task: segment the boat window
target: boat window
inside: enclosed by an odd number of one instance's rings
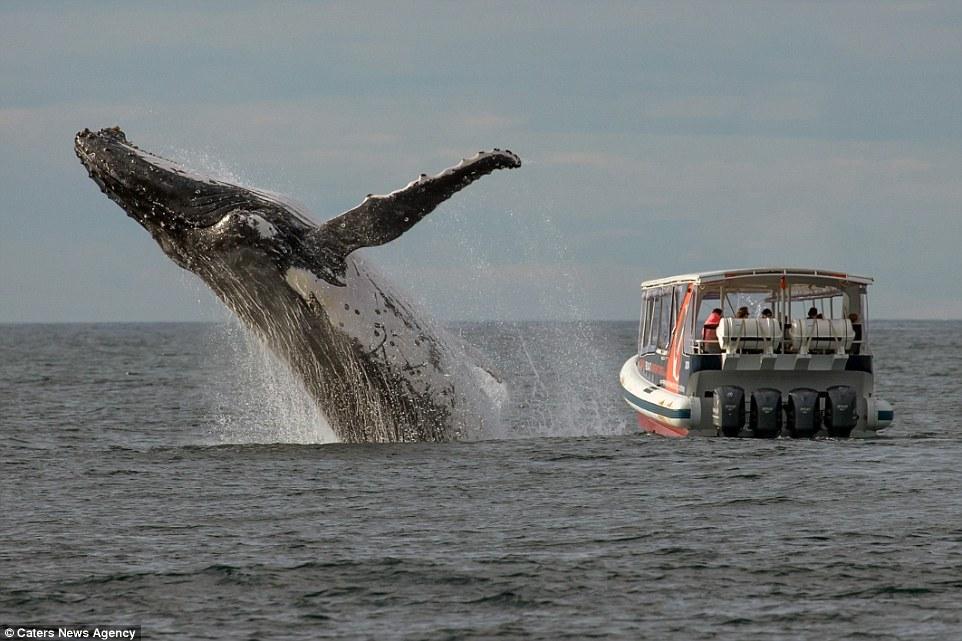
[[[741,308],[746,308],[748,313],[748,318],[753,318],[760,317],[764,309],[772,309],[771,298],[771,292],[766,289],[760,290],[740,291],[732,290],[726,291],[722,307],[724,316],[736,316]]]
[[[639,344],[639,353],[648,353],[654,350],[654,342],[652,338],[652,328],[657,325],[658,315],[657,300],[649,291],[645,291],[643,295],[642,307],[643,323],[640,329]]]
[[[644,323],[641,329],[640,344],[639,353],[649,353],[655,350],[656,338],[659,330],[660,312],[660,297],[657,290],[645,290],[643,294],[643,307]]]
[[[657,338],[660,330],[661,312],[661,298],[654,292],[652,292],[652,319],[649,331],[647,343],[651,352],[656,348]]]
[[[719,301],[718,292],[703,291],[700,297],[697,315],[696,316],[696,326],[701,327],[713,309],[719,306]]]
[[[673,317],[672,290],[667,288],[660,297],[660,315],[659,328],[657,336],[657,348],[666,350],[669,346]]]
[[[715,290],[706,289],[701,290],[699,294],[697,312],[694,316],[694,335],[693,333],[695,351],[699,353],[703,352],[714,353],[717,348],[717,340],[712,338],[714,334],[706,331],[704,327],[707,320],[713,309],[720,307],[719,291]]]
[[[823,291],[819,296],[793,298],[791,303],[790,314],[791,319],[805,319],[813,315],[820,319],[842,319],[847,318],[849,313],[858,313],[849,311],[852,306],[849,303],[849,297],[843,292],[839,290]]]
[[[688,287],[686,283],[682,285],[677,285],[674,289],[674,309],[673,318],[677,321]]]

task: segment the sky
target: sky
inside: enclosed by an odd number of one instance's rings
[[[120,125],[133,143],[205,172],[290,195],[322,221],[355,205],[368,193],[387,193],[423,173],[437,172],[482,149],[509,148],[522,156],[524,167],[488,176],[452,198],[401,238],[365,252],[366,259],[441,319],[638,319],[639,281],[693,271],[758,266],[822,267],[875,277],[870,312],[876,318],[962,318],[962,3],[713,3],[566,2],[118,3],[93,2],[0,3],[0,322],[141,321],[221,320],[227,313],[199,280],[170,263],[147,233],[100,193],[72,152],[72,138],[79,129]]]

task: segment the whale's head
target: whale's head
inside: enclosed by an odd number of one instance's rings
[[[109,128],[95,132],[85,129],[76,135],[74,143],[75,152],[101,190],[150,233],[169,257],[182,267],[197,272],[214,258],[220,258],[243,251],[245,261],[258,258],[275,260],[291,251],[290,240],[312,225],[287,205],[264,193],[190,172],[173,162],[140,149],[129,141],[119,128]]]

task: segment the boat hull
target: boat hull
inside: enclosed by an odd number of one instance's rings
[[[637,365],[637,358],[633,357],[623,366],[620,377],[625,402],[635,411],[639,427],[644,431],[675,438],[688,436],[693,425],[697,425],[699,421],[692,421],[692,405],[690,397],[670,392],[656,385],[644,377]]]
[[[796,372],[790,375],[786,372],[780,376],[775,372],[764,373],[762,378],[743,371],[719,377],[723,372],[713,372],[700,381],[697,373],[688,379],[687,391],[673,392],[646,377],[640,366],[639,357],[635,356],[627,360],[619,374],[625,402],[635,413],[639,427],[642,431],[675,438],[698,434],[712,436],[719,435],[720,431],[713,422],[711,392],[721,383],[740,385],[745,389],[746,399],[763,384],[770,385],[775,381],[782,392],[801,387],[807,387],[822,391],[832,384],[849,382],[859,390],[858,405],[859,422],[851,432],[852,437],[874,436],[877,431],[890,425],[894,418],[894,413],[890,404],[875,396],[871,388],[871,376],[860,372],[828,374],[817,372],[808,373]],[[746,436],[753,435],[746,425],[740,433]],[[828,435],[824,425],[816,434],[820,436]]]

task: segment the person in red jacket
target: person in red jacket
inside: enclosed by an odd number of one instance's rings
[[[714,308],[706,319],[703,328],[703,350],[706,352],[719,352],[720,348],[718,344],[717,332],[716,331],[722,317],[723,312],[721,308]]]

